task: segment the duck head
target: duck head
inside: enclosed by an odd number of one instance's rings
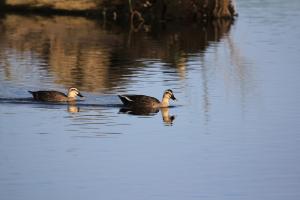
[[[163,99],[167,98],[165,99],[171,99],[175,101],[177,100],[174,95],[172,90],[171,89],[167,89],[164,93],[163,95]]]
[[[77,88],[69,88],[68,93],[68,97],[71,98],[76,98],[77,96],[81,97],[85,97],[82,95],[81,94]]]
[[[169,89],[164,92],[162,101],[160,105],[160,107],[168,107],[169,105],[169,99],[171,99],[175,101],[176,100],[177,100],[174,95],[172,90],[170,89]]]

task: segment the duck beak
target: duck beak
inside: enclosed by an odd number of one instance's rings
[[[171,97],[172,100],[177,101],[177,100],[173,94]]]
[[[77,96],[81,97],[85,97],[80,93],[78,93]]]

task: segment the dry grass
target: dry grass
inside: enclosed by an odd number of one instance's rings
[[[99,5],[101,5],[102,0],[69,0],[65,1],[59,0],[7,0],[6,3],[7,5],[16,6],[20,6],[39,7],[48,7],[53,9],[72,10],[90,10],[97,9]]]

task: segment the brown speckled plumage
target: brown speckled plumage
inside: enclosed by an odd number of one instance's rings
[[[164,107],[168,107],[169,105],[169,100],[170,98],[174,100],[176,100],[175,96],[173,95],[173,91],[169,89],[165,91],[163,97],[162,102],[161,102],[157,99],[153,97],[144,95],[118,95],[121,100],[126,107],[148,107],[155,108]]]
[[[70,88],[68,91],[68,95],[65,94],[61,92],[57,91],[27,91],[32,94],[33,98],[38,101],[57,101],[61,102],[66,101],[75,101],[77,96],[82,97],[83,97],[78,90],[79,89],[74,88]]]

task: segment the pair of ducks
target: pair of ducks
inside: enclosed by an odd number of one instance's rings
[[[164,92],[163,97],[161,102],[157,99],[156,98],[144,95],[117,95],[126,107],[140,107],[161,108],[168,107],[169,105],[169,99],[176,100],[172,90],[169,89]],[[31,93],[34,99],[40,101],[61,102],[72,102],[76,101],[76,97],[78,96],[80,97],[84,97],[79,91],[77,88],[70,88],[67,95],[61,92],[57,91],[29,91],[27,92]]]

